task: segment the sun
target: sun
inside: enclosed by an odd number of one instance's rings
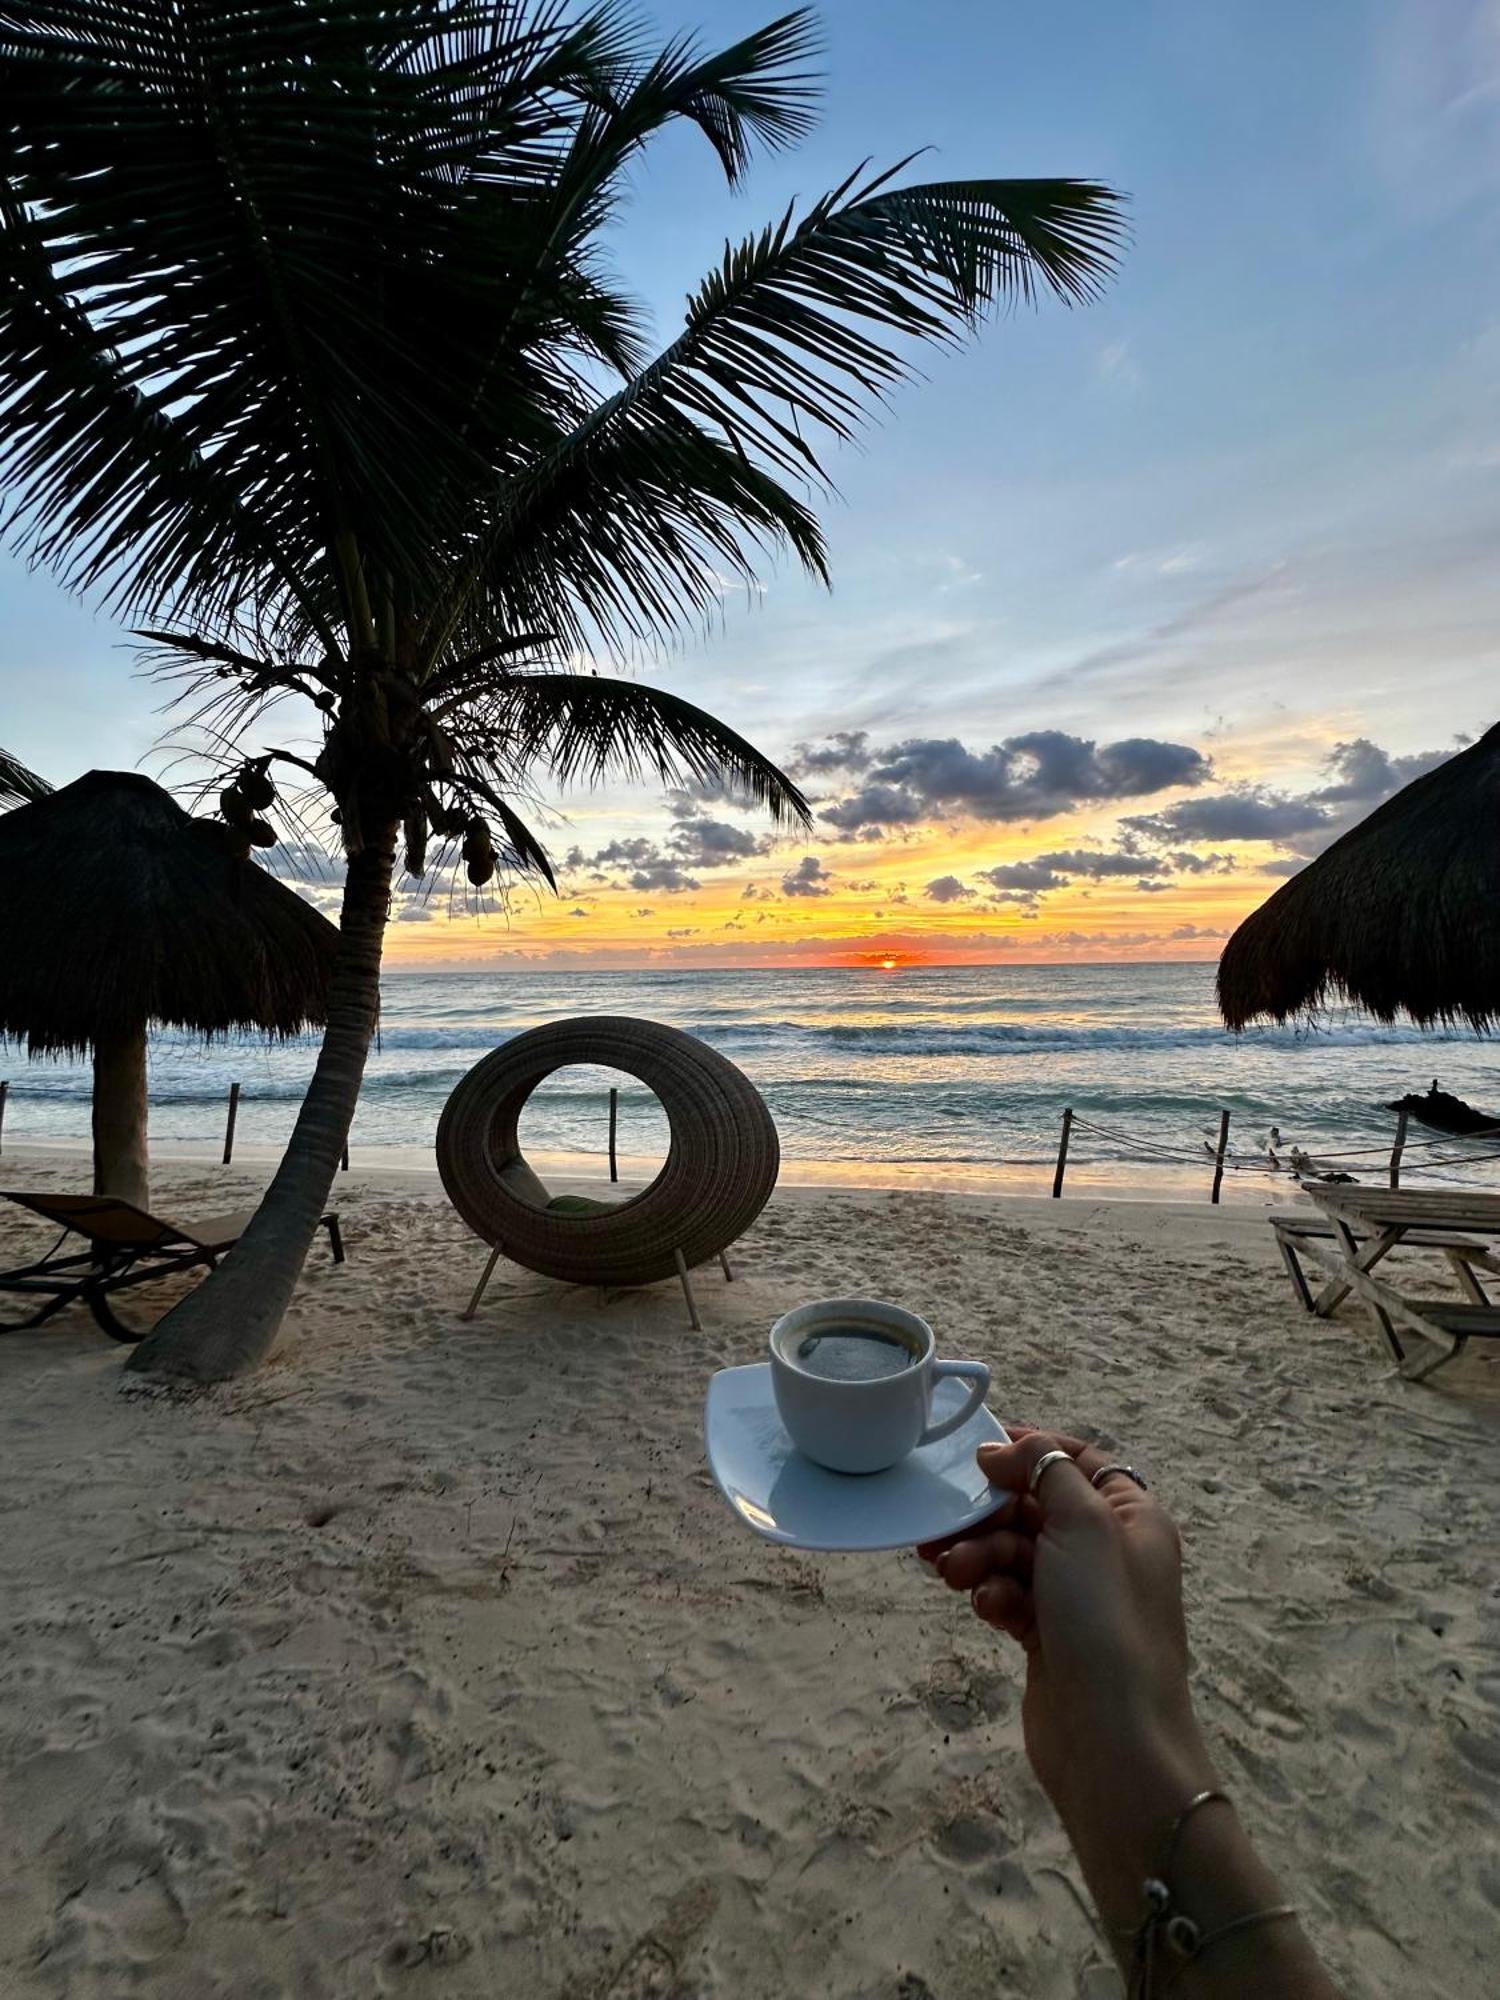
[[[880,968],[887,971],[895,971],[898,967],[898,961],[892,957],[886,957],[880,960]]]

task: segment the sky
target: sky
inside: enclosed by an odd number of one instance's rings
[[[611,253],[667,341],[692,287],[723,246],[870,161],[883,166],[925,146],[909,179],[1070,174],[1102,179],[1130,195],[1131,242],[1101,303],[1014,313],[956,354],[931,353],[858,448],[833,455],[830,592],[782,564],[753,593],[729,586],[711,631],[623,667],[711,708],[793,772],[815,800],[812,838],[788,837],[730,801],[619,784],[545,799],[541,818],[563,893],[514,885],[477,911],[446,881],[401,891],[387,955],[392,966],[743,965],[1215,958],[1235,924],[1346,826],[1496,720],[1500,624],[1500,0],[1054,0],[1046,7],[989,0],[829,0],[820,128],[796,153],[762,158],[739,195],[721,190],[702,140],[671,134],[642,167]],[[170,773],[162,689],[138,678],[122,633],[8,556],[0,560],[0,742],[59,783],[95,765]],[[646,10],[662,26],[728,42],[777,10],[734,0],[682,0]],[[322,906],[336,908],[339,866],[289,842],[272,863]]]

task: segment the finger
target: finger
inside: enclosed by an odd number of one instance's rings
[[[1035,1544],[1031,1537],[1008,1530],[1000,1530],[988,1535],[961,1541],[939,1558],[936,1566],[943,1581],[952,1589],[969,1591],[990,1575],[1008,1573],[1029,1579],[1033,1565]]]
[[[924,1561],[930,1564],[935,1563],[940,1556],[959,1542],[990,1531],[1001,1523],[1011,1523],[1024,1513],[1024,1504],[1013,1495],[999,1497],[993,1512],[972,1526],[917,1545],[916,1554]]]
[[[1023,1621],[1028,1594],[1013,1577],[990,1577],[972,1591],[971,1601],[975,1614],[985,1623],[1015,1635]]]
[[[1104,1504],[1089,1482],[1091,1472],[1109,1461],[1077,1439],[1061,1439],[1055,1434],[1037,1431],[1013,1443],[980,1446],[977,1456],[979,1467],[991,1483],[1034,1499],[1045,1521],[1096,1512]],[[1034,1492],[1030,1485],[1032,1474],[1045,1455],[1060,1450],[1070,1462],[1049,1464]]]
[[[1046,1432],[1025,1427],[1014,1443],[1032,1447],[1028,1467],[1035,1464],[1037,1457],[1047,1450],[1060,1449],[1066,1452],[1090,1478],[1111,1461],[1103,1449],[1068,1433]],[[988,1444],[980,1446],[977,1454],[982,1470],[986,1462],[986,1455],[1007,1449],[1004,1445]]]

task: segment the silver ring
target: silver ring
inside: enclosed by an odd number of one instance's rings
[[[1091,1478],[1091,1485],[1098,1488],[1105,1479],[1114,1474],[1121,1474],[1129,1478],[1143,1491],[1149,1490],[1147,1480],[1132,1466],[1121,1463],[1103,1465]]]
[[[1033,1495],[1037,1493],[1042,1477],[1051,1466],[1059,1462],[1075,1463],[1072,1455],[1064,1450],[1054,1448],[1043,1454],[1037,1461],[1030,1474],[1028,1481],[1028,1492]]]

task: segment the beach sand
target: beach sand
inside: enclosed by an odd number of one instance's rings
[[[351,1261],[336,1269],[318,1244],[274,1362],[254,1378],[190,1399],[121,1390],[121,1354],[81,1316],[0,1342],[0,1992],[91,2000],[526,1994],[538,2000],[989,2000],[1114,1992],[1073,1863],[1020,1750],[1018,1661],[907,1555],[799,1557],[753,1539],[721,1502],[702,1460],[700,1407],[711,1369],[760,1357],[769,1320],[791,1302],[858,1290],[905,1301],[936,1321],[942,1350],[991,1362],[996,1411],[1098,1435],[1146,1469],[1184,1527],[1198,1694],[1228,1787],[1351,1994],[1479,1995],[1500,1933],[1499,1355],[1473,1354],[1422,1388],[1398,1381],[1362,1315],[1315,1323],[1298,1313],[1261,1218],[1197,1207],[871,1191],[780,1194],[737,1254],[739,1282],[699,1275],[705,1332],[690,1333],[674,1286],[603,1298],[502,1268],[475,1323],[458,1320],[483,1255],[428,1180],[351,1174],[338,1187]],[[250,1177],[199,1167],[157,1172],[157,1207],[206,1214],[254,1196]],[[78,1185],[77,1161],[15,1162],[5,1178]],[[2,1261],[43,1235],[6,1220]]]

